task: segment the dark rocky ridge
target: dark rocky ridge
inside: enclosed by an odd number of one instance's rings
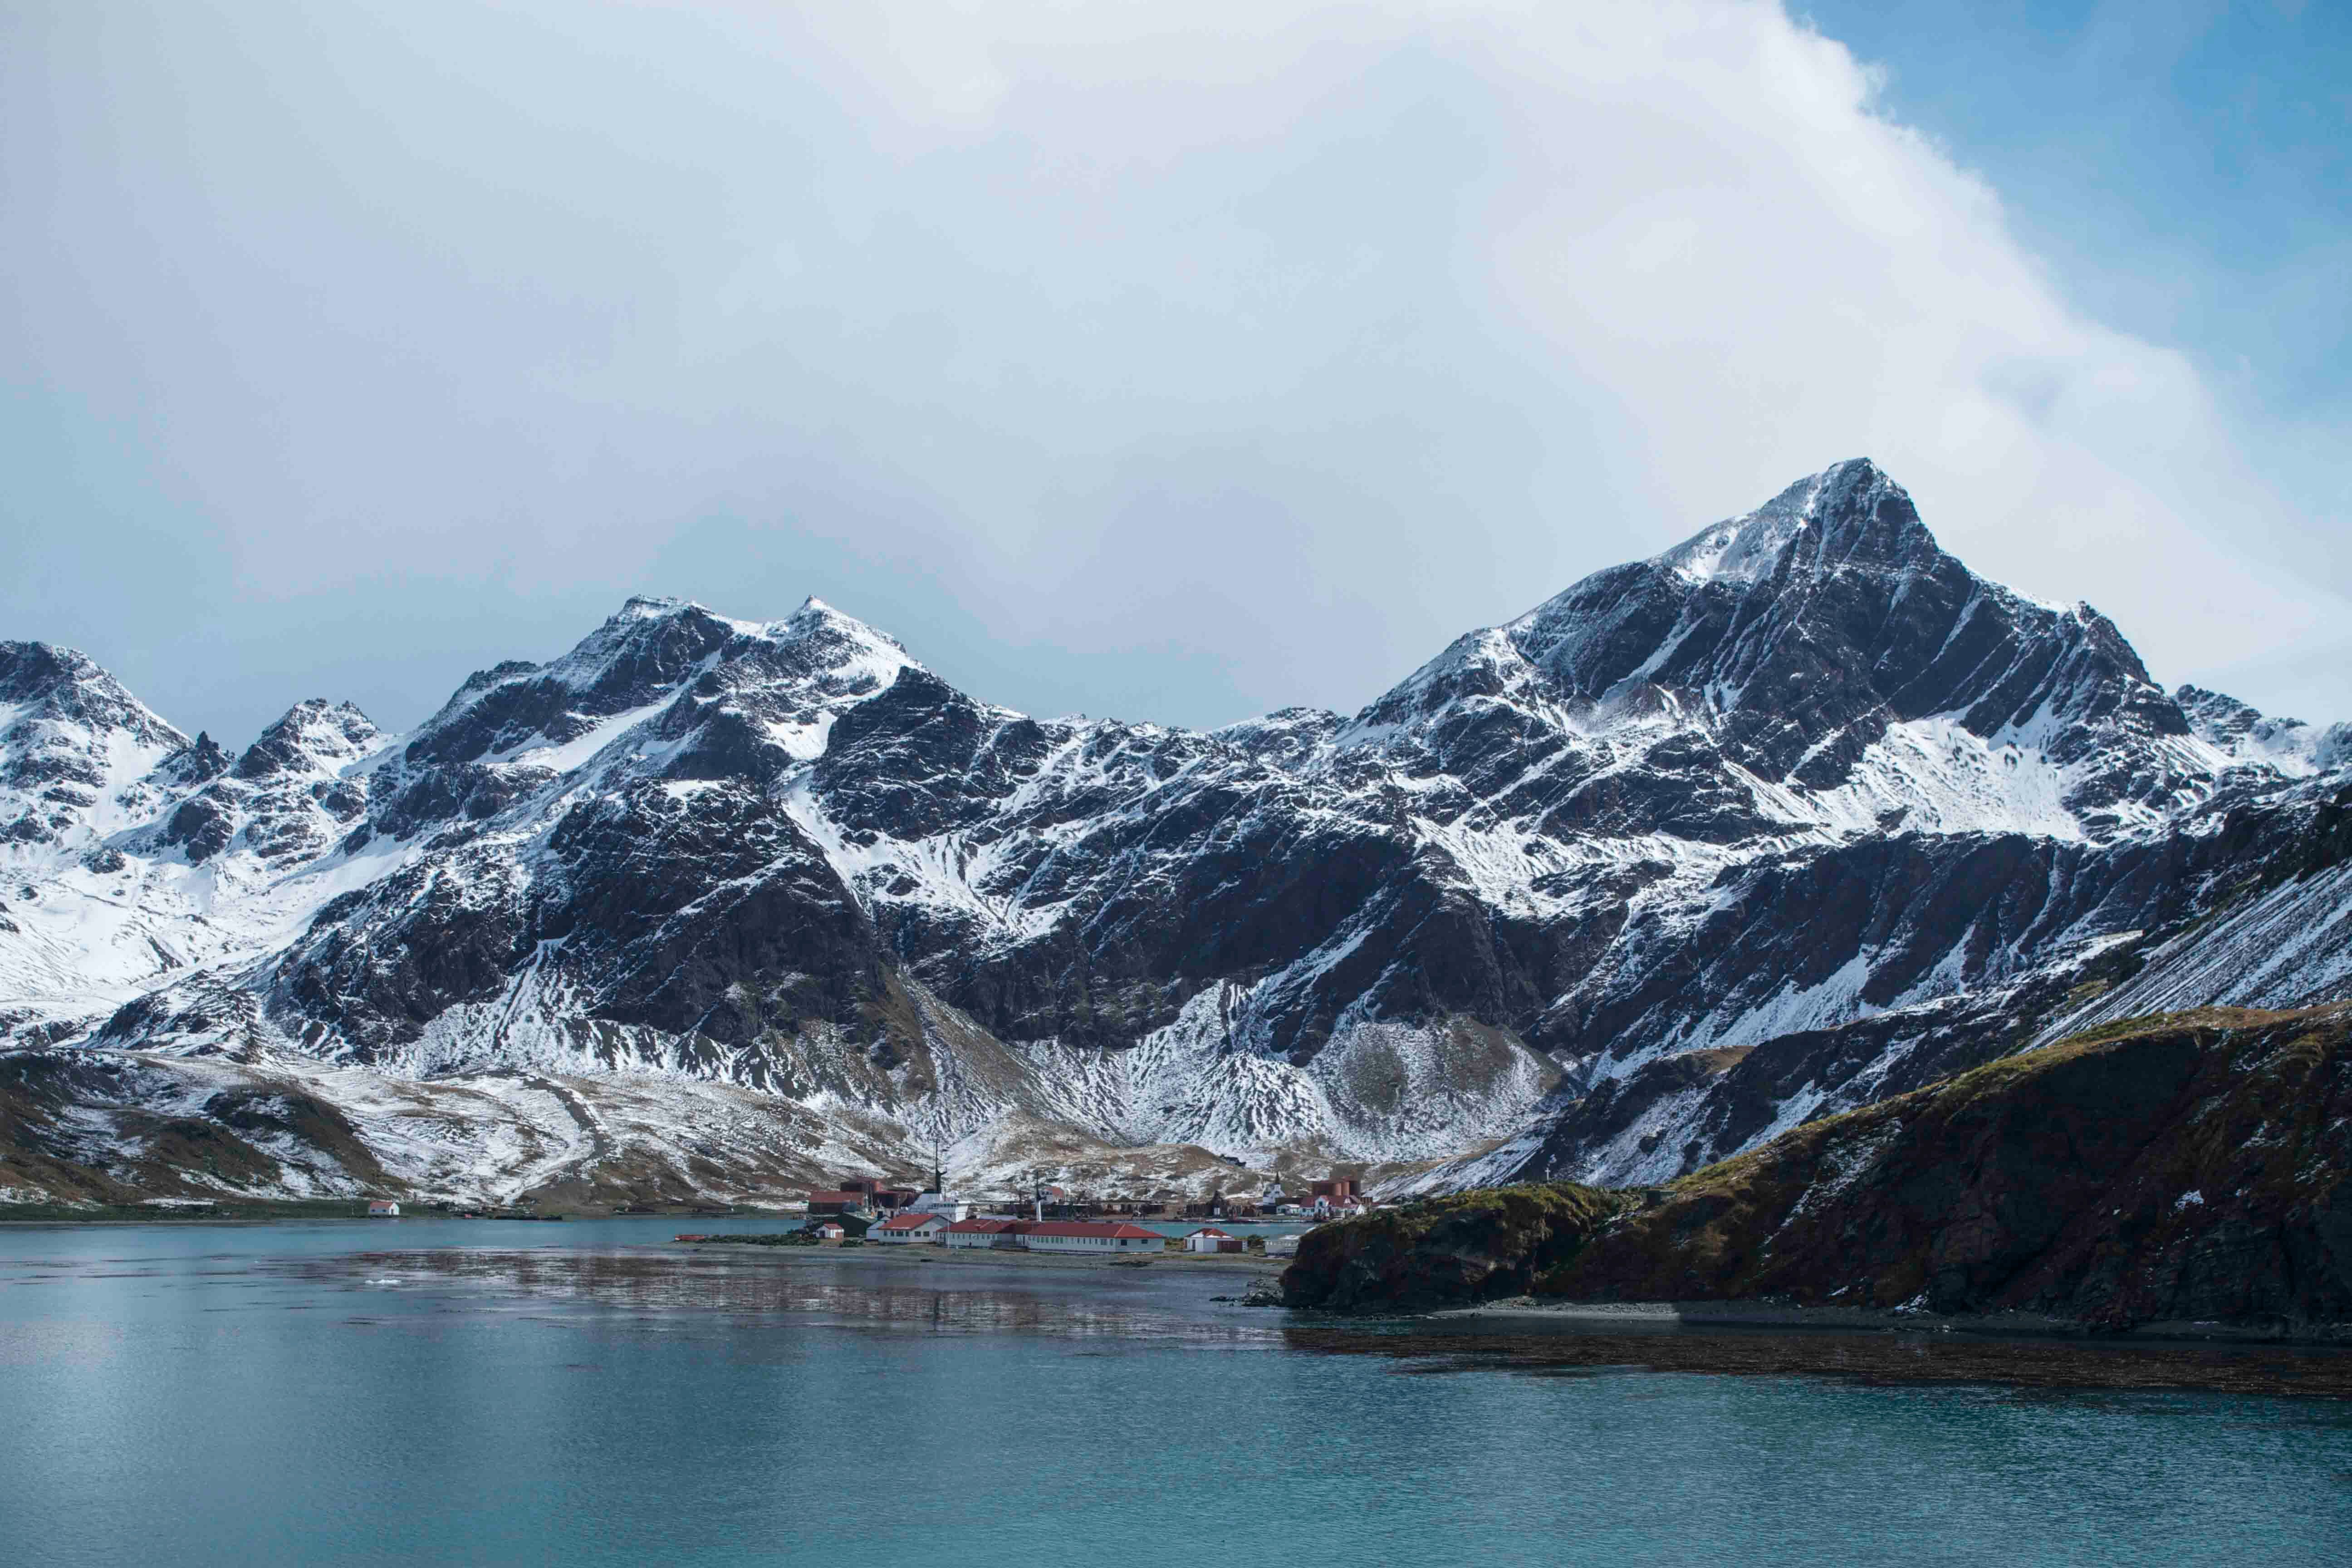
[[[2126,1024],[1985,1067],[1900,1097],[1795,1129],[1748,1152],[1643,1194],[1561,1184],[1465,1194],[1311,1232],[1283,1282],[1289,1305],[1359,1310],[1457,1304],[1525,1294],[1563,1301],[1740,1302],[1968,1315],[2025,1314],[2095,1330],[2223,1326],[2285,1335],[2342,1337],[2352,1330],[2352,1011],[2336,1006],[2283,1014],[2219,1009]]]

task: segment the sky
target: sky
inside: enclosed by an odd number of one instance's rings
[[[0,634],[80,647],[176,724],[240,742],[301,697],[352,699],[390,728],[415,724],[476,668],[562,652],[635,592],[686,595],[747,620],[782,617],[812,593],[887,631],[963,689],[1027,710],[1214,725],[1294,702],[1356,709],[1467,629],[1508,618],[1593,570],[1656,552],[1841,458],[1870,455],[1908,487],[1943,545],[1990,577],[2112,616],[2162,682],[2216,685],[2275,713],[2352,719],[2352,363],[2343,352],[2352,266],[2352,14],[2333,4],[1589,4],[812,6],[711,1],[310,4],[0,0]]]

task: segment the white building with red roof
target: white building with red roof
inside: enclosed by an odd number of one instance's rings
[[[1006,1217],[972,1216],[954,1221],[940,1234],[943,1244],[953,1248],[1013,1248],[1021,1245],[1020,1233],[1028,1223]]]
[[[1190,1253],[1239,1253],[1245,1249],[1242,1239],[1214,1226],[1202,1226],[1183,1237],[1183,1249]]]
[[[1162,1249],[1168,1238],[1160,1233],[1132,1224],[1121,1222],[1041,1221],[1026,1223],[1022,1241],[1030,1250],[1097,1254]]]
[[[867,1239],[888,1244],[936,1243],[950,1227],[950,1222],[940,1214],[925,1212],[908,1212],[896,1215],[867,1231]]]

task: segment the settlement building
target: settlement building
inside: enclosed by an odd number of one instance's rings
[[[1029,1222],[1021,1242],[1031,1250],[1096,1253],[1163,1249],[1167,1238],[1158,1232],[1130,1224],[1071,1221]]]
[[[1183,1239],[1183,1249],[1190,1253],[1239,1253],[1245,1249],[1242,1239],[1213,1226],[1203,1226],[1186,1235]]]
[[[875,1178],[856,1177],[845,1180],[840,1191],[812,1194],[810,1200],[813,1213],[820,1200],[836,1204],[844,1209],[861,1209],[887,1212],[908,1206],[919,1195],[915,1189],[890,1186]]]
[[[940,1215],[930,1213],[901,1212],[867,1231],[868,1238],[884,1243],[904,1244],[937,1242],[951,1223]]]
[[[854,1187],[836,1190],[812,1191],[807,1197],[807,1213],[813,1215],[870,1212],[867,1194]]]
[[[1367,1206],[1359,1192],[1356,1178],[1335,1176],[1311,1184],[1309,1210],[1317,1218],[1349,1217],[1365,1213]]]
[[[382,1199],[369,1201],[367,1211],[369,1217],[399,1217],[400,1206],[396,1201]]]
[[[1168,1238],[1158,1233],[1132,1224],[1056,1220],[1039,1221],[975,1216],[945,1226],[936,1234],[948,1247],[962,1248],[980,1247],[1097,1254],[1162,1249]]]
[[[1018,1233],[1027,1223],[1002,1217],[967,1217],[949,1224],[939,1238],[947,1246],[955,1248],[1010,1248],[1019,1247],[1021,1240]]]

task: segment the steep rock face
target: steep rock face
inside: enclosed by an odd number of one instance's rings
[[[2120,1018],[2213,1003],[2292,1007],[2352,991],[2352,793],[2326,778],[2278,794],[2226,792],[2182,819],[2179,831],[2099,846],[2018,836],[1869,838],[1787,865],[1759,864],[1720,889],[1713,910],[1680,940],[1661,933],[1637,959],[1635,987],[1600,974],[1588,984],[1619,1011],[1598,1021],[1607,1037],[1667,1047],[1580,1065],[1535,1132],[1476,1160],[1423,1176],[1424,1185],[1560,1178],[1614,1184],[1667,1181],[1806,1120],[1872,1101],[2027,1047]]]
[[[99,1036],[112,1049],[219,1053],[223,994],[247,998],[236,1046],[406,1076],[519,1070],[716,1079],[802,1099],[829,1117],[877,1116],[908,1140],[1042,1138],[1200,1145],[1227,1158],[1445,1163],[1409,1179],[1459,1186],[1525,1175],[1662,1181],[1815,1116],[1891,1094],[2133,1004],[2312,1003],[2352,988],[2352,903],[2336,896],[2335,751],[2209,693],[2165,694],[2104,617],[2039,604],[1975,577],[1937,545],[1899,486],[1860,461],[1838,466],[1652,560],[1599,574],[1508,624],[1467,636],[1354,717],[1293,709],[1214,731],[1026,717],[960,693],[888,637],[814,600],[781,622],[739,622],[677,600],[635,599],[563,657],[480,671],[413,734],[385,738],[352,709],[306,701],[239,755],[168,730],[78,655],[19,655],[21,754],[97,758],[102,808],[51,803],[13,851],[27,872],[0,916],[1,1027],[26,1045]]]

